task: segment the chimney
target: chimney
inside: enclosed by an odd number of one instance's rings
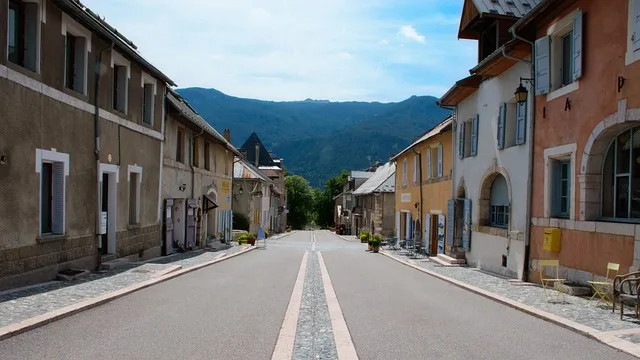
[[[259,162],[260,148],[259,144],[255,144],[255,166],[257,167],[259,166]]]
[[[231,143],[231,136],[230,129],[226,128],[225,128],[223,132],[223,136],[227,141],[227,142]]]

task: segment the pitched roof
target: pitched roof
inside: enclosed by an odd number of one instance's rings
[[[458,33],[458,38],[463,39],[478,39],[480,29],[474,28],[476,25],[484,23],[483,28],[488,22],[492,22],[496,18],[515,21],[524,16],[529,12],[543,0],[465,0],[463,5]]]
[[[425,141],[442,133],[451,129],[452,123],[452,117],[450,116],[441,123],[437,125],[424,135],[415,141],[406,148],[401,152],[390,159],[390,161],[394,161],[401,155],[417,145]]]
[[[255,165],[255,161],[256,155],[255,146],[258,145],[259,147],[259,166],[271,166],[276,165],[273,160],[273,159],[256,133],[254,131],[240,148],[241,151],[246,151],[246,159]]]
[[[362,178],[366,179],[370,178],[374,173],[375,172],[359,171],[351,171],[351,172],[350,176],[353,178],[364,179]]]
[[[534,7],[543,0],[473,0],[474,5],[480,13],[487,13],[499,15],[511,16],[520,18],[529,12]]]
[[[236,157],[234,161],[233,174],[234,179],[254,179],[264,181],[270,183],[274,182],[270,178],[253,165],[244,159],[240,157]]]
[[[240,152],[234,147],[193,109],[184,98],[181,97],[178,93],[171,89],[167,93],[167,98],[170,104],[176,108],[185,118],[202,129],[221,143],[229,150],[233,152],[235,155],[240,156]]]
[[[379,191],[380,192],[395,192],[395,180],[396,164],[390,161],[377,169],[373,175],[368,179],[357,189],[352,193],[355,195],[364,195]]]

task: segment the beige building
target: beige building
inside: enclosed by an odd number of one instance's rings
[[[3,125],[0,137],[0,256],[0,289],[53,279],[59,271],[71,268],[91,269],[103,261],[117,257],[146,258],[161,255],[160,205],[164,114],[163,98],[168,85],[176,86],[171,80],[142,57],[133,44],[77,2],[69,0],[0,0],[0,80],[0,121]]]
[[[243,214],[249,221],[249,227],[248,231],[256,235],[261,227],[269,232],[273,231],[269,227],[270,221],[269,212],[274,183],[271,179],[256,167],[244,159],[239,157],[235,159],[234,165],[233,200],[235,212]]]
[[[367,230],[374,234],[379,234],[385,237],[393,236],[395,223],[394,219],[395,207],[395,177],[396,167],[395,163],[390,162],[379,167],[372,176],[353,192],[358,202],[362,204],[362,218],[363,230]]]
[[[162,197],[164,202],[163,245],[163,254],[169,254],[175,251],[183,251],[205,246],[212,241],[225,241],[231,239],[232,221],[232,209],[231,192],[233,157],[241,154],[229,143],[230,131],[225,129],[225,138],[212,127],[176,92],[170,90],[167,95],[167,113],[165,127],[165,144],[164,148]]]

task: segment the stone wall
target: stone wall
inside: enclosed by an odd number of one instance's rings
[[[153,226],[141,227],[131,227],[128,229],[117,233],[117,241],[116,239],[118,257],[121,257],[138,254],[142,251],[152,250],[157,251],[161,244],[161,225],[151,225]],[[149,257],[148,255],[144,255],[144,257]]]

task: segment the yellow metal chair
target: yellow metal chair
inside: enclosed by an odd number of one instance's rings
[[[559,277],[559,260],[538,260],[538,268],[541,282],[543,289],[542,295],[549,301],[550,297],[547,291],[549,285],[551,284],[555,288],[557,284],[561,285],[567,280]],[[551,278],[545,276],[545,268],[553,268],[556,270],[551,273],[556,276]],[[562,298],[563,301],[566,301],[564,293],[559,285],[557,290]]]
[[[598,300],[594,306],[596,306],[603,302],[607,304],[614,302],[611,297],[613,284],[613,278],[618,275],[619,268],[619,264],[610,262],[607,266],[606,276],[604,281],[588,281],[588,283],[591,287],[593,289],[594,293],[590,300],[592,300],[598,295]]]

